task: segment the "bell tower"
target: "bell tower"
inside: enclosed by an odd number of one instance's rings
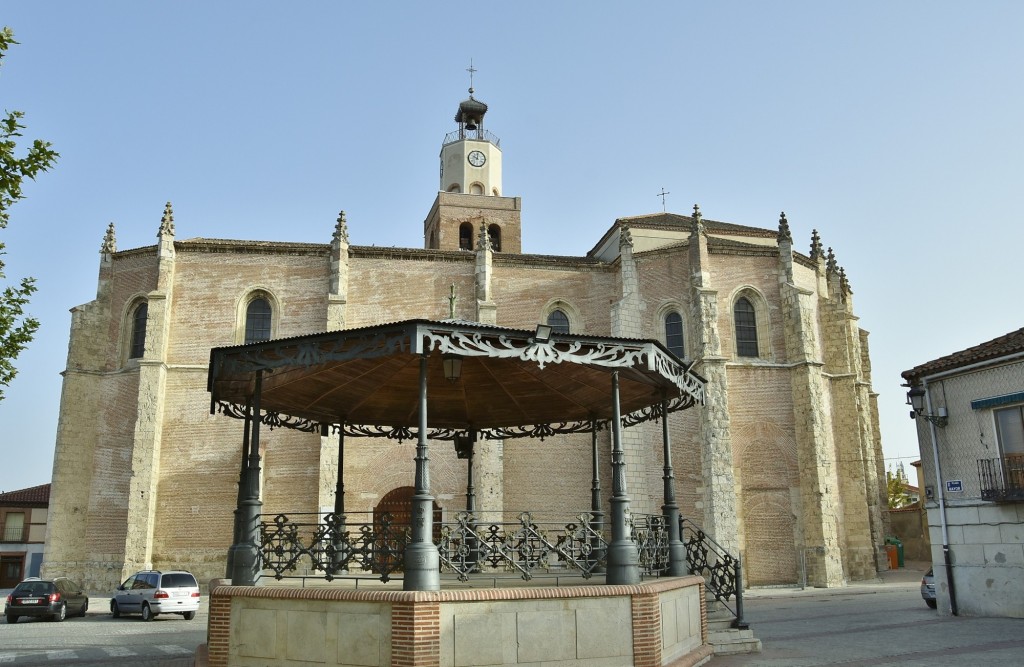
[[[471,80],[468,99],[461,102],[454,119],[458,125],[458,129],[448,134],[441,149],[440,158],[441,164],[440,191],[462,194],[501,196],[502,157],[499,138],[484,129],[483,121],[489,106],[473,97],[472,74],[476,71],[471,65],[469,69]]]
[[[469,98],[460,103],[454,119],[459,127],[446,135],[440,153],[441,171],[438,197],[424,222],[424,247],[428,249],[475,251],[478,233],[481,223],[486,227],[491,247],[496,252],[521,253],[520,198],[502,197],[502,156],[499,139],[484,128],[483,123],[488,106],[475,98],[471,77],[476,70],[470,65]]]

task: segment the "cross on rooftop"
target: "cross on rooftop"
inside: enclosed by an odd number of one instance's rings
[[[667,211],[666,210],[666,206],[665,199],[666,195],[670,194],[671,193],[666,191],[662,188],[660,193],[659,193],[655,196],[660,196],[662,199],[663,208],[663,212]]]

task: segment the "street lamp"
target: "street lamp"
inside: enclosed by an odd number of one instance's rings
[[[937,414],[933,415],[927,414],[926,409],[927,392],[922,388],[917,386],[910,389],[907,393],[907,404],[913,406],[910,415],[912,419],[919,417],[943,429],[948,424],[948,415],[945,407],[938,408]]]
[[[461,376],[462,364],[463,359],[460,355],[454,354],[443,354],[442,359],[445,379],[453,383],[459,380]]]

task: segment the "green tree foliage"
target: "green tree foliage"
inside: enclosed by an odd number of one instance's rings
[[[891,509],[897,509],[909,506],[913,503],[912,499],[907,490],[909,484],[902,463],[898,467],[894,473],[891,469],[886,471],[887,489],[888,507]]]
[[[24,197],[22,186],[25,179],[34,179],[38,173],[50,170],[59,155],[51,147],[50,143],[36,139],[21,158],[16,153],[18,140],[24,127],[21,123],[25,113],[18,111],[5,111],[0,121],[0,229],[6,228],[9,221],[9,208]],[[22,278],[17,285],[6,285],[0,294],[0,400],[4,398],[3,387],[7,387],[17,372],[13,362],[32,339],[39,325],[38,320],[24,314],[24,310],[32,293],[36,290],[34,277]],[[0,32],[0,66],[9,47],[17,43],[10,28],[4,27]],[[5,245],[0,241],[0,280],[6,279],[3,258]]]

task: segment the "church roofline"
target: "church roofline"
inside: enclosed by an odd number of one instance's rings
[[[614,234],[623,226],[639,229],[664,229],[689,230],[693,223],[692,217],[671,213],[656,213],[636,216],[628,216],[616,218],[614,222],[586,255],[596,255],[606,245]],[[711,220],[704,218],[703,222],[707,233],[733,234],[764,238],[775,238],[778,230],[773,230]]]
[[[175,250],[181,252],[259,254],[320,255],[328,254],[331,249],[330,243],[306,243],[198,238],[175,242]],[[399,258],[475,262],[475,251],[427,249],[395,246],[349,245],[349,255],[353,258]],[[585,268],[596,269],[607,268],[611,265],[592,257],[533,254],[509,254],[496,252],[493,260],[500,265],[541,266],[563,268]],[[118,260],[134,256],[152,256],[156,251],[156,245],[117,251],[114,255]]]

